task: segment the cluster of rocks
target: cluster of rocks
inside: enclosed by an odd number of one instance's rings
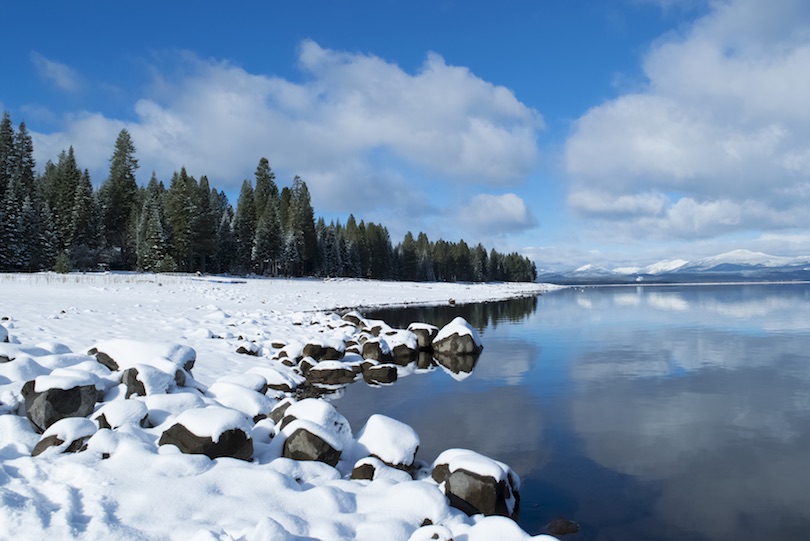
[[[393,384],[401,375],[417,371],[429,371],[440,365],[453,374],[463,377],[472,373],[483,346],[476,331],[462,318],[457,318],[441,329],[427,323],[412,323],[405,329],[394,329],[381,320],[367,319],[353,310],[342,317],[334,316],[325,321],[321,320],[316,322],[321,329],[321,335],[311,337],[305,342],[270,341],[269,346],[241,339],[237,345],[237,353],[260,357],[265,356],[292,369],[300,378],[293,377],[276,390],[293,391],[301,398],[328,395],[346,385],[362,380],[371,385]],[[329,333],[324,336],[324,327]]]
[[[212,459],[227,457],[264,463],[277,457],[326,463],[357,482],[424,480],[437,483],[452,505],[467,513],[511,516],[517,512],[519,479],[506,465],[469,451],[454,450],[444,453],[431,465],[416,459],[420,439],[412,428],[392,418],[374,414],[355,436],[347,420],[327,401],[317,398],[302,398],[296,391],[304,387],[343,385],[361,379],[378,385],[395,381],[400,367],[419,362],[420,357],[477,355],[483,347],[475,330],[460,317],[442,329],[424,324],[413,324],[407,329],[393,329],[380,321],[364,319],[357,311],[329,320],[345,339],[327,337],[301,342],[277,342],[271,357],[257,359],[257,365],[243,374],[224,376],[208,387],[197,382],[192,375],[197,353],[191,348],[177,344],[114,339],[96,344],[85,354],[72,353],[65,345],[50,343],[31,347],[10,343],[6,327],[0,327],[0,413],[24,415],[40,437],[31,454],[97,452],[105,459],[116,452],[114,433],[122,431],[159,446],[174,446],[182,453],[206,455]],[[247,342],[241,346],[259,356],[259,350]],[[263,448],[258,457],[256,446]]]

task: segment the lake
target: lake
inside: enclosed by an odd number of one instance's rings
[[[453,447],[469,448],[509,464],[522,478],[519,524],[531,534],[541,533],[549,521],[559,515],[577,521],[583,529],[565,540],[669,540],[810,539],[810,288],[809,284],[612,287],[566,289],[530,299],[462,306],[389,310],[364,314],[401,327],[418,320],[441,326],[460,314],[480,330],[485,349],[470,373],[455,373],[443,367],[417,371],[386,387],[351,384],[334,404],[358,431],[371,412],[385,413],[414,427],[422,442],[417,458],[431,462],[441,450]]]

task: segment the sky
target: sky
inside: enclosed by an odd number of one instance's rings
[[[387,226],[395,243],[408,231],[520,253],[533,258],[540,269],[572,269],[588,263],[610,267],[648,264],[667,259],[697,259],[740,248],[783,255],[810,255],[810,5],[802,0],[517,0],[495,4],[477,0],[244,2],[227,6],[206,0],[195,2],[8,2],[0,10],[4,25],[4,54],[0,56],[0,107],[32,132],[38,168],[71,146],[97,186],[106,179],[116,135],[125,127],[133,137],[139,162],[138,181],[145,185],[153,172],[166,183],[181,166],[228,193],[234,205],[243,179],[251,179],[260,158],[267,157],[281,187],[299,175],[310,188],[316,215],[344,222],[348,215]]]

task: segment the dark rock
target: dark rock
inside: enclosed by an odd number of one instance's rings
[[[317,361],[328,360],[339,360],[343,358],[345,352],[334,348],[315,343],[305,344],[302,355],[311,357]]]
[[[452,355],[480,353],[483,348],[477,333],[473,327],[461,317],[457,317],[444,328],[439,333],[432,343],[435,352]]]
[[[341,452],[337,450],[318,436],[303,428],[298,428],[289,435],[284,443],[282,456],[296,460],[320,461],[335,467],[340,459]]]
[[[259,347],[255,343],[249,342],[244,342],[240,344],[235,353],[246,355],[253,356],[259,356]]]
[[[512,497],[518,502],[519,496],[509,479],[497,481],[492,477],[483,475],[460,468],[450,473],[449,466],[441,464],[435,467],[432,476],[439,483],[445,482],[445,493],[449,499],[450,505],[470,515],[478,514],[491,515],[514,516],[517,511],[517,502],[512,513],[510,513],[508,502]]]
[[[318,366],[307,370],[306,377],[310,382],[331,385],[343,385],[354,382],[356,376],[355,371],[348,367],[337,367],[331,368]]]
[[[41,439],[35,446],[32,452],[32,457],[38,456],[47,449],[51,447],[58,447],[66,443],[56,435],[50,435]],[[86,448],[86,444],[90,437],[91,436],[84,436],[72,442],[64,449],[63,453],[74,453],[84,451]]]
[[[376,360],[383,363],[393,361],[394,359],[386,343],[382,342],[379,340],[370,339],[363,342],[362,357],[366,359]]]
[[[122,373],[122,382],[126,387],[127,389],[125,397],[129,398],[134,395],[139,396],[146,396],[147,394],[144,384],[137,377],[139,373],[137,368],[129,368]]]
[[[414,323],[408,326],[408,330],[416,334],[418,346],[421,351],[433,351],[432,342],[437,335],[439,330],[437,327],[431,325]]]
[[[311,368],[317,365],[317,361],[316,361],[310,357],[304,357],[298,364],[299,369],[304,376],[306,376]]]
[[[285,413],[292,403],[290,400],[280,402],[270,413],[268,417],[272,420],[277,424],[281,423]]]
[[[367,463],[363,463],[353,468],[351,475],[351,479],[358,480],[373,480],[375,472],[375,468],[373,464]]]
[[[98,394],[95,385],[82,385],[66,389],[51,389],[41,392],[35,392],[35,381],[30,381],[25,383],[22,389],[22,394],[25,400],[25,409],[26,415],[40,434],[54,423],[62,419],[70,417],[86,417],[93,413]]]
[[[345,314],[342,318],[343,320],[359,328],[363,326],[363,321],[362,316],[358,313],[354,311]]]
[[[103,352],[97,350],[94,348],[87,352],[91,355],[95,355],[98,362],[105,366],[112,371],[118,371],[119,367],[118,363],[107,354]]]
[[[550,522],[546,527],[549,534],[557,536],[561,536],[578,533],[580,529],[578,523],[561,517],[557,517]]]
[[[383,364],[381,365],[374,365],[364,369],[363,373],[363,377],[366,382],[370,384],[386,384],[396,382],[398,375],[397,370],[395,366],[388,364]]]
[[[160,435],[159,445],[171,444],[177,446],[183,453],[192,454],[203,454],[212,459],[222,457],[231,457],[244,460],[251,460],[253,453],[253,443],[246,433],[240,429],[230,429],[223,432],[220,436],[218,441],[214,442],[211,437],[202,437],[194,434],[181,424],[176,423]]]

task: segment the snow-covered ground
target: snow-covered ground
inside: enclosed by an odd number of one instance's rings
[[[419,438],[390,419],[375,419],[375,426],[333,428],[343,422],[335,410],[299,407],[295,419],[283,428],[270,419],[245,421],[276,406],[285,396],[272,389],[263,394],[252,389],[301,377],[272,358],[314,342],[328,345],[347,338],[356,328],[343,326],[335,311],[397,305],[462,303],[496,300],[541,293],[555,287],[538,284],[457,284],[377,282],[358,280],[292,280],[125,274],[71,275],[0,275],[0,342],[6,329],[11,344],[1,344],[0,363],[0,539],[177,539],[220,540],[393,539],[529,539],[509,518],[469,516],[450,506],[439,485],[428,475],[409,475],[379,463],[373,480],[350,480],[352,469],[372,447],[385,456],[412,455]],[[82,418],[59,421],[40,436],[25,417],[24,382],[35,381],[34,391],[90,384],[105,398],[88,417],[94,420],[103,413],[112,430]],[[230,428],[252,432],[252,461],[182,453],[173,445],[158,445],[162,433],[179,420],[196,435],[218,438]],[[312,427],[344,452],[336,466],[281,457],[281,445],[298,425]],[[148,396],[126,398],[121,371],[136,366]],[[197,357],[187,382],[165,376],[188,362],[190,347]],[[112,370],[86,354],[94,346],[118,359]],[[38,442],[51,434],[66,443],[31,456]],[[88,437],[86,452],[62,453],[71,438]],[[236,353],[240,345],[259,356]]]

